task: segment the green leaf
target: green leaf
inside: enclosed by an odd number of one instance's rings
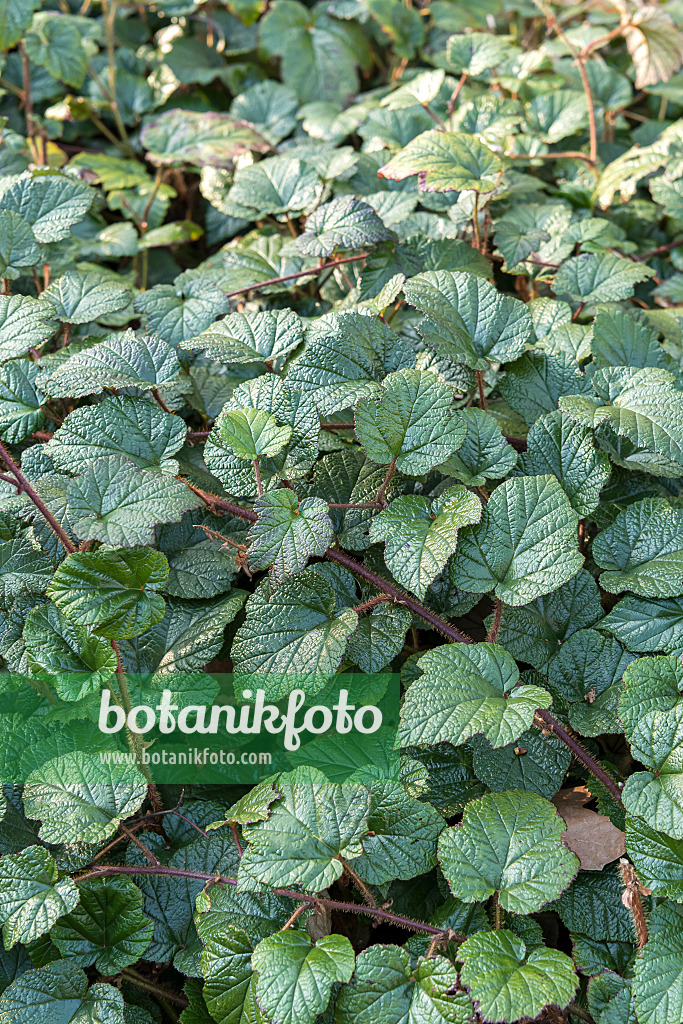
[[[418,188],[423,191],[435,192],[472,190],[479,193],[489,193],[495,190],[502,171],[502,162],[494,152],[472,135],[434,130],[429,130],[417,136],[390,161],[379,169],[378,173],[380,177],[399,181],[418,174]]]
[[[312,693],[321,688],[325,679],[338,670],[348,637],[356,627],[359,616],[349,608],[337,608],[333,589],[326,577],[309,567],[294,578],[285,582],[271,594],[267,582],[262,584],[249,599],[246,606],[246,620],[235,635],[232,651],[235,672],[240,678],[256,673],[262,674],[264,687],[269,698],[289,693],[293,682]]]
[[[277,143],[290,134],[296,125],[296,114],[299,104],[296,96],[292,89],[273,80],[264,80],[252,85],[236,96],[231,105],[230,111],[232,115],[250,123],[268,142]]]
[[[593,542],[593,556],[597,564],[606,571],[600,575],[600,586],[612,594],[627,590],[645,597],[673,597],[683,593],[683,511],[672,507],[665,498],[653,497],[631,504],[618,515],[613,523],[600,533]]]
[[[364,395],[374,397],[377,393],[376,383],[383,381],[387,375],[405,367],[415,367],[415,354],[411,346],[377,318],[357,312],[332,313],[315,322],[308,328],[305,349],[302,355],[293,361],[288,371],[288,379],[294,387],[313,398],[321,414],[329,415],[348,408]]]
[[[570,703],[570,719],[572,726],[585,736],[597,736],[603,733],[617,733],[622,731],[618,713],[618,702],[622,690],[621,679],[633,656],[615,640],[603,636],[594,629],[582,629],[573,633],[561,646],[558,654],[552,659],[548,672],[548,682],[553,692],[559,691]]]
[[[0,1017],[10,1024],[37,1024],[48,1019],[76,1024],[126,1024],[123,997],[116,987],[102,983],[96,983],[90,986],[85,972],[67,961],[59,961],[38,969],[26,971],[7,988],[0,999]]]
[[[417,10],[405,7],[390,0],[368,0],[368,9],[370,13],[379,23],[391,41],[393,49],[397,56],[404,58],[411,58],[415,56],[415,51],[424,41],[425,34],[420,15]]]
[[[433,374],[426,371],[404,369],[387,376],[379,399],[360,399],[355,408],[355,423],[356,435],[366,454],[373,461],[384,465],[393,462],[399,471],[416,476],[428,472],[446,459],[459,448],[465,437],[465,429],[459,418],[451,414],[452,390]]]
[[[309,891],[320,891],[341,876],[343,869],[342,859],[352,860],[362,854],[361,840],[367,833],[370,808],[370,793],[364,786],[328,783],[322,774],[314,769],[302,768],[280,778],[277,785],[283,797],[272,805],[268,820],[245,827],[244,834],[249,844],[240,862],[238,884],[244,890],[299,884]]]
[[[558,950],[541,947],[528,952],[524,942],[508,929],[495,932],[474,934],[460,946],[458,955],[464,962],[460,980],[469,990],[470,995],[484,1019],[509,1022],[530,1014],[537,1016],[545,1006],[556,1006],[562,1010],[572,1000],[579,982],[571,959]]]
[[[259,518],[249,532],[249,563],[252,568],[258,569],[271,568],[271,577],[275,583],[282,583],[286,577],[297,573],[304,569],[309,557],[323,555],[333,537],[333,529],[326,502],[319,498],[305,498],[300,501],[294,491],[283,488],[259,498],[253,508]]]
[[[237,170],[226,200],[238,215],[245,215],[248,220],[257,220],[269,215],[285,214],[296,215],[314,208],[323,196],[323,184],[312,165],[292,156],[284,155],[269,158]]]
[[[623,310],[602,308],[597,311],[593,327],[591,350],[595,365],[599,368],[618,366],[645,367],[664,367],[664,354],[655,334]]]
[[[636,961],[635,976],[632,987],[639,1024],[672,1024],[683,1015],[683,939],[680,914],[673,907],[659,906],[653,913],[650,924],[651,936]]]
[[[2,937],[6,949],[11,949],[17,942],[28,943],[49,931],[57,919],[74,908],[79,900],[79,891],[70,877],[58,878],[57,865],[46,849],[40,846],[30,846],[20,853],[3,857],[0,861],[0,877],[2,881],[0,901],[0,921],[3,927]]]
[[[217,316],[229,312],[229,301],[215,285],[203,281],[199,278],[180,287],[178,283],[171,285],[158,285],[136,296],[135,309],[146,316],[148,329],[163,338],[169,345],[180,346],[208,328]]]
[[[551,235],[544,225],[547,209],[543,207],[533,206],[511,210],[497,221],[495,229],[495,240],[497,248],[503,257],[508,271],[512,272],[516,270],[524,272],[529,268],[519,267],[531,254],[536,253],[543,244],[550,241]],[[496,39],[500,37],[485,36],[486,39]],[[466,35],[465,39],[472,38]]]
[[[58,569],[48,590],[48,595],[64,615],[78,626],[93,626],[95,632],[110,639],[117,640],[138,636],[161,619],[164,613],[164,599],[156,592],[164,586],[168,578],[168,563],[164,555],[150,548],[141,547],[124,550],[104,550],[70,554]]]
[[[492,790],[498,792],[514,789],[529,791],[549,799],[557,793],[570,766],[571,755],[567,747],[554,735],[546,736],[534,729],[524,731],[515,741],[505,746],[492,749],[490,744],[483,736],[472,737],[471,745],[474,753],[473,766],[477,777]]]
[[[683,651],[683,601],[679,599],[663,600],[645,600],[627,595],[615,605],[611,612],[601,621],[600,628],[609,631],[629,649],[639,653],[649,653],[657,651],[668,653],[678,653]]]
[[[555,354],[533,349],[507,366],[505,375],[500,382],[500,391],[507,402],[523,417],[527,424],[533,425],[539,417],[557,410],[558,406],[566,408],[561,396],[590,394],[591,386],[589,378],[578,369],[575,360],[562,353]]]
[[[201,956],[201,971],[204,978],[203,995],[206,1006],[216,1024],[260,1024],[264,1017],[255,999],[255,976],[250,965],[254,946],[248,936],[242,929],[227,925],[222,933],[205,935],[200,925],[200,934],[205,941]]]
[[[42,822],[40,836],[46,843],[101,843],[117,830],[120,822],[139,809],[147,795],[147,781],[133,764],[103,764],[99,756],[76,751],[56,757],[31,773],[26,782],[23,795],[26,815]]]
[[[456,968],[444,956],[421,957],[413,968],[407,950],[394,945],[375,944],[362,951],[357,958],[355,973],[350,984],[341,986],[336,1005],[336,1019],[339,1024],[373,1024],[379,1020],[384,1024],[465,1024],[470,1020],[473,1008],[463,992],[454,992],[457,984]]]
[[[443,466],[443,472],[454,476],[467,486],[474,487],[485,485],[487,479],[502,479],[514,468],[517,461],[517,454],[510,444],[505,440],[498,422],[494,416],[479,408],[464,408],[460,415],[467,428],[467,435],[462,446]]]
[[[40,345],[50,337],[57,327],[57,323],[50,315],[43,304],[29,296],[13,295],[0,295],[0,362],[27,354],[30,346]]]
[[[367,883],[378,885],[397,879],[410,879],[429,871],[436,863],[437,840],[444,827],[444,821],[440,814],[428,804],[409,797],[400,783],[387,780],[370,784],[371,807],[368,819],[369,835],[363,839],[363,854],[354,860],[354,871]]]
[[[43,552],[37,543],[26,537],[21,537],[0,544],[0,598],[3,604],[10,602],[26,592],[43,593],[46,589],[54,572],[54,563]]]
[[[520,456],[518,462],[518,473],[530,476],[546,474],[554,475],[567,496],[575,512],[582,517],[587,516],[597,508],[602,488],[610,476],[610,464],[606,455],[596,452],[590,430],[582,424],[577,423],[560,410],[538,419],[532,427],[527,438],[527,451]]]
[[[250,125],[227,114],[212,111],[203,113],[187,109],[170,109],[146,124],[141,134],[141,142],[151,163],[158,166],[180,166],[189,164],[197,166],[230,167],[234,158],[244,151],[265,152],[270,146]]]
[[[617,464],[657,475],[667,475],[678,478],[683,475],[683,393],[676,385],[674,377],[666,371],[653,368],[613,368],[596,371],[591,381],[600,400],[568,397],[560,400],[560,406],[575,420],[597,428],[596,436],[601,446]]]
[[[526,914],[538,911],[545,903],[558,897],[578,872],[578,860],[561,842],[566,825],[550,802],[537,795],[514,791],[490,794],[466,805],[461,824],[444,830],[439,841],[439,859],[453,895],[468,903],[484,900],[497,891],[502,908],[512,913]]]
[[[556,89],[533,97],[526,109],[527,124],[532,133],[548,144],[553,144],[579,132],[587,120],[587,107],[585,94],[569,89]]]
[[[329,1001],[333,985],[338,982],[348,982],[353,972],[355,957],[351,944],[345,936],[335,934],[324,935],[313,944],[306,934],[295,931],[283,931],[262,940],[255,949],[252,958],[253,969],[257,972],[256,987],[256,999],[272,1024],[313,1024],[317,1015],[325,1010]]]
[[[610,253],[583,253],[565,261],[555,276],[552,288],[558,297],[566,296],[574,301],[589,304],[614,301],[631,298],[635,285],[654,276],[654,270],[641,262],[634,262],[626,258]]]
[[[297,244],[301,251],[312,256],[329,258],[338,250],[362,249],[394,238],[393,233],[386,228],[371,206],[354,196],[340,196],[321,206],[307,218],[305,232],[297,238]]]
[[[303,339],[303,328],[299,317],[292,309],[279,310],[267,310],[253,314],[235,313],[211,325],[180,347],[192,350],[204,350],[209,357],[227,363],[249,363],[272,362],[290,353],[300,345]]]
[[[39,678],[45,678],[54,685],[59,696],[65,700],[79,700],[89,693],[99,692],[101,686],[115,674],[117,665],[116,657],[109,641],[94,635],[85,627],[76,625],[64,617],[53,604],[47,603],[33,608],[26,617],[23,636],[29,667]]]
[[[32,62],[44,67],[52,77],[78,89],[82,86],[87,72],[88,56],[82,44],[81,32],[78,26],[70,17],[46,12],[42,12],[34,16],[31,28],[24,40],[27,55]]]
[[[73,176],[57,171],[47,173],[42,169],[33,174],[27,172],[13,181],[0,197],[0,209],[12,211],[20,215],[31,225],[35,238],[39,243],[56,242],[67,238],[73,226],[82,221],[91,205],[94,195],[93,190]]]
[[[366,63],[370,56],[366,39],[362,33],[354,32],[343,22],[329,16],[325,10],[311,11],[296,0],[277,0],[260,23],[259,37],[261,45],[269,55],[281,56],[281,76],[284,83],[296,92],[301,102],[326,100],[336,103],[342,98],[349,98],[357,93],[358,85],[356,63]]]
[[[667,896],[679,902],[683,901],[683,843],[651,828],[642,819],[626,817],[626,847],[628,855],[637,871],[640,881],[657,896]]]
[[[372,673],[381,671],[387,667],[394,657],[402,651],[408,630],[412,623],[411,613],[406,609],[385,602],[372,609],[370,613],[360,617],[357,629],[349,638],[345,652],[345,656],[355,663],[364,672]]]
[[[447,742],[457,745],[478,734],[484,734],[494,747],[500,747],[518,739],[522,732],[531,726],[537,708],[550,706],[552,700],[547,691],[536,686],[518,686],[519,671],[512,657],[499,644],[481,643],[477,644],[438,647],[422,656],[418,663],[423,672],[408,688],[401,712],[399,735],[402,746]]]
[[[430,585],[445,566],[447,560],[456,550],[458,531],[462,527],[480,520],[482,508],[479,499],[464,487],[458,486],[445,489],[438,498],[431,502],[426,498],[418,496],[401,496],[392,501],[388,509],[380,513],[373,521],[370,532],[371,542],[385,542],[385,562],[397,582],[422,598]]]
[[[80,324],[97,320],[109,314],[123,310],[132,300],[132,291],[128,285],[115,283],[94,272],[83,274],[77,271],[68,270],[64,275],[51,283],[41,294],[41,301],[48,303],[49,314],[69,323]]]
[[[25,440],[33,431],[41,428],[45,422],[45,417],[40,406],[47,400],[37,383],[40,376],[40,369],[38,365],[30,362],[17,360],[0,367],[0,435],[9,442],[19,442]]]
[[[261,455],[272,456],[279,454],[292,436],[292,427],[279,424],[273,415],[258,409],[247,409],[245,410],[229,410],[221,417],[220,438],[235,457],[255,462]]]
[[[419,324],[419,330],[426,343],[439,353],[476,370],[485,370],[490,363],[513,360],[521,354],[531,337],[533,328],[531,318],[523,303],[511,296],[499,294],[490,282],[473,274],[439,270],[417,275],[405,283],[404,290],[407,302],[423,312],[426,318]]]
[[[553,476],[538,476],[509,480],[497,487],[483,511],[481,524],[461,531],[457,550],[452,561],[452,578],[460,588],[480,594],[492,589],[500,600],[514,606],[523,605],[558,588],[578,572],[584,561],[576,546],[576,530],[578,519],[565,494]]]
[[[156,524],[178,522],[186,510],[199,507],[201,502],[186,484],[164,475],[139,469],[125,456],[112,456],[99,460],[83,474],[70,481],[67,488],[67,498],[74,530],[79,539],[99,541],[117,547],[153,544]]]
[[[16,279],[29,268],[35,265],[41,259],[41,253],[32,230],[27,221],[17,213],[10,210],[0,209],[0,276],[10,280]]]
[[[571,933],[583,933],[599,940],[631,942],[634,937],[634,928],[632,915],[621,899],[624,888],[624,879],[617,864],[604,868],[601,872],[581,871],[571,885],[560,897],[556,905],[557,912]]]
[[[103,975],[113,975],[142,958],[152,937],[153,923],[143,915],[142,894],[132,881],[124,877],[85,880],[78,886],[79,904],[58,922],[50,934],[63,957],[81,967],[95,966]]]
[[[486,70],[496,67],[504,61],[510,54],[510,38],[506,36],[493,35],[488,33],[475,31],[467,34],[455,34],[448,39],[446,50],[449,69],[459,75],[466,73],[470,76],[476,77],[482,75]]]
[[[186,436],[186,427],[181,418],[163,411],[155,404],[139,397],[107,397],[97,405],[81,407],[70,413],[44,449],[58,469],[71,472],[86,471],[94,460],[111,455],[124,455],[142,469],[150,468],[177,471],[177,464],[171,461],[172,457],[183,446]]]
[[[34,10],[40,6],[39,0],[9,0],[0,11],[0,51],[7,51],[20,42],[25,31],[31,24]]]

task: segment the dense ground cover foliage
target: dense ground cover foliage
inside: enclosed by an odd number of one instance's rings
[[[294,0],[172,0],[149,4],[94,0],[0,0],[0,631],[2,778],[6,783],[0,825],[0,1023],[101,1024],[444,1024],[519,1021],[680,1024],[683,1013],[683,315],[683,6],[616,0],[547,6],[539,0],[339,0],[306,6]],[[238,689],[258,673],[271,700],[298,686],[314,697],[335,675],[401,672],[400,756],[377,748],[375,767],[355,770],[353,746],[336,743],[327,775],[314,759],[254,787],[155,786],[132,764],[105,764],[78,746],[105,689],[125,710],[170,689],[179,707],[213,700],[212,672],[234,671]],[[9,709],[39,707],[29,725]],[[47,734],[62,722],[57,751]]]

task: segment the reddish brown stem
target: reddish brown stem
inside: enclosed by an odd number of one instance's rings
[[[317,276],[322,271],[326,269],[333,268],[340,265],[368,258],[368,253],[363,253],[358,255],[346,257],[324,263],[316,267],[264,281],[227,293],[225,297],[230,298],[253,291],[259,290],[265,287],[282,283],[306,276]]]
[[[479,404],[481,409],[485,411],[488,407],[485,395],[484,384],[485,386],[484,371],[476,370],[478,394],[479,392]]]
[[[159,406],[162,410],[168,413],[172,413],[172,411],[162,398],[157,388],[153,388],[151,392],[154,399]]]
[[[536,716],[544,722],[548,728],[559,737],[571,751],[574,756],[588,769],[618,803],[622,804],[622,794],[618,785],[605,771],[599,764],[557,720],[546,709],[537,709]]]
[[[374,597],[354,607],[353,610],[359,615],[371,610],[381,604],[391,600],[391,598],[387,595],[383,594]]]
[[[320,429],[330,431],[338,429],[349,430],[355,429],[355,422],[345,422],[341,423],[320,423]]]
[[[497,640],[500,628],[503,608],[503,602],[498,598],[495,603],[494,618],[485,642],[495,643]]]
[[[46,521],[68,553],[76,552],[76,547],[57,520],[53,515],[14,462],[4,445],[0,442],[0,456],[15,479]]]
[[[396,458],[395,456],[389,465],[384,479],[379,489],[375,500],[377,505],[381,508],[386,507],[385,494],[396,470]]]

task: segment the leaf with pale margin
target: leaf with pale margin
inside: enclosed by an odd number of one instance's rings
[[[512,657],[499,644],[481,643],[438,647],[422,656],[418,662],[423,674],[412,682],[406,693],[401,711],[399,735],[402,746],[427,746],[434,743],[449,742],[455,746],[478,734],[483,734],[494,747],[500,747],[518,739],[522,732],[531,726],[537,708],[550,706],[552,699],[546,690],[536,686],[518,686],[519,671]]]
[[[156,335],[141,335],[129,330],[109,335],[103,340],[76,353],[43,380],[44,389],[50,396],[76,398],[86,395],[97,394],[108,388],[126,388],[133,387],[143,390],[152,390],[170,382],[178,376],[180,368],[176,354],[172,347]]]
[[[269,150],[269,144],[250,125],[227,114],[213,111],[200,112],[189,109],[170,109],[146,124],[142,131],[140,140],[150,162],[157,166],[180,166],[185,165],[223,167],[231,167],[234,158],[244,151],[263,152]]]
[[[554,1006],[564,1009],[572,999],[579,983],[572,960],[559,950],[542,947],[528,951],[525,943],[511,931],[504,929],[493,932],[474,934],[459,947],[458,956],[463,962],[461,978],[483,1019],[510,1022],[531,1014],[537,1017],[545,1006]]]
[[[439,353],[476,370],[486,370],[490,363],[514,360],[522,353],[533,332],[532,320],[524,304],[511,296],[500,294],[489,281],[470,273],[440,270],[426,272],[409,279],[404,286],[406,301],[426,315],[417,327],[425,342]]]
[[[72,879],[67,877],[59,879],[57,865],[46,849],[40,846],[31,846],[14,855],[4,856],[0,861],[0,916],[4,947],[9,950],[18,942],[29,943],[50,930],[58,918],[75,907],[79,899],[78,889]]]
[[[46,679],[54,685],[58,695],[64,700],[78,700],[93,692],[99,692],[101,685],[110,679],[116,671],[116,657],[109,641],[94,635],[85,627],[76,625],[65,618],[51,602],[33,608],[26,617],[23,633],[23,637],[29,668],[39,678]]]
[[[683,476],[683,394],[673,376],[666,371],[653,368],[629,368],[598,369],[591,381],[599,399],[567,397],[560,399],[560,407],[574,419],[597,429],[596,437],[600,445],[618,465],[657,475],[665,475],[677,478]]]
[[[78,885],[79,904],[56,924],[51,933],[51,937],[63,957],[81,967],[95,966],[104,976],[113,975],[142,958],[152,938],[153,922],[144,916],[142,894],[132,880],[124,877],[115,878],[88,879]]]
[[[125,1015],[123,997],[116,987],[99,982],[89,986],[89,981],[84,971],[67,961],[57,961],[40,968],[26,971],[7,988],[0,999],[0,1019],[7,1024],[41,1024],[47,1020],[71,1024],[131,1024]]]
[[[68,483],[67,493],[70,515],[75,534],[82,540],[94,540],[116,547],[130,547],[154,543],[156,524],[178,522],[186,510],[199,507],[202,503],[187,485],[168,476],[140,469],[124,456],[110,456],[96,462],[84,473]]]
[[[427,371],[404,369],[389,375],[383,383],[380,397],[376,399],[359,399],[355,411],[355,434],[369,459],[383,465],[393,462],[399,471],[413,475],[422,475],[444,462],[464,441],[466,429],[458,416],[451,413],[453,391],[437,376]]]
[[[555,476],[578,516],[585,517],[596,509],[600,498],[600,492],[610,476],[610,463],[606,455],[596,452],[591,431],[582,424],[577,423],[560,410],[540,418],[534,423],[527,438],[527,451],[519,456],[517,472],[528,476],[551,474]]]
[[[251,314],[236,312],[204,329],[201,333],[182,343],[180,347],[194,351],[205,351],[208,357],[227,363],[251,363],[272,362],[287,355],[299,346],[303,340],[303,328],[300,318],[292,309],[266,310]]]
[[[630,505],[621,512],[612,524],[598,534],[593,543],[593,557],[598,566],[605,570],[600,577],[600,587],[613,594],[627,590],[644,597],[661,598],[674,597],[683,593],[683,509],[673,507],[664,497],[650,497]]]
[[[293,361],[288,370],[287,380],[314,401],[321,414],[328,415],[349,408],[362,396],[376,396],[377,386],[391,372],[415,365],[415,353],[407,340],[400,337],[378,318],[356,312],[330,314],[313,322],[306,331],[306,345],[303,353]]]
[[[235,635],[232,650],[234,673],[243,680],[257,673],[262,675],[264,688],[268,697],[278,698],[290,692],[293,683],[309,692],[317,692],[340,665],[348,637],[354,632],[358,622],[357,613],[348,608],[337,608],[334,591],[325,577],[310,567],[293,578],[285,582],[271,594],[268,582],[262,583],[250,598],[245,608],[246,619]]]
[[[481,594],[493,589],[497,598],[510,605],[520,606],[555,590],[574,576],[583,565],[583,557],[578,550],[576,536],[578,518],[554,476],[536,476],[508,480],[495,489],[483,511],[481,524],[461,530],[457,551],[451,564],[451,577],[462,589]]]
[[[639,89],[661,82],[667,82],[679,69],[683,60],[683,36],[668,12],[653,5],[648,4],[630,14],[623,31],[629,53],[632,59],[636,72],[635,85]]]
[[[30,296],[14,295],[0,295],[0,362],[27,354],[30,346],[40,345],[49,338],[59,325],[44,305]]]
[[[360,249],[393,239],[393,232],[387,229],[372,207],[362,200],[354,196],[339,196],[320,207],[309,216],[306,222],[305,231],[297,239],[297,245],[306,255],[328,258],[338,250]]]
[[[170,469],[177,472],[177,464],[171,459],[184,444],[187,430],[182,418],[162,410],[157,405],[142,398],[116,396],[106,398],[96,405],[79,407],[69,414],[44,449],[59,470],[75,473],[86,471],[94,460],[113,455],[124,455],[142,469]]]
[[[147,781],[137,768],[130,764],[104,764],[98,755],[76,751],[56,757],[31,773],[26,781],[23,797],[27,817],[41,821],[40,838],[47,843],[100,843],[117,831],[120,822],[139,809],[147,795]]]
[[[422,598],[430,585],[443,569],[447,560],[456,550],[459,528],[480,521],[482,508],[478,498],[461,485],[445,489],[434,502],[420,496],[407,495],[398,497],[374,519],[369,533],[372,543],[385,541],[384,561],[397,582]]]
[[[322,935],[313,945],[307,934],[292,930],[277,933],[262,940],[255,949],[252,958],[252,966],[257,975],[255,990],[256,1000],[272,1024],[313,1024],[316,1017],[326,1009],[334,983],[348,982],[353,974],[355,955],[349,939],[339,934]]]
[[[415,1024],[468,1024],[474,1008],[463,992],[455,992],[458,974],[453,964],[443,956],[437,955],[420,959],[412,967],[408,951],[395,945],[374,944],[364,950],[358,955],[354,976],[349,984],[342,986],[336,1001],[336,1024]]]
[[[445,829],[439,841],[439,859],[453,895],[468,903],[481,902],[497,891],[501,906],[512,913],[527,914],[538,911],[546,902],[556,899],[578,873],[579,861],[564,845],[561,836],[567,826],[549,801],[537,795],[514,791],[489,794],[466,805],[461,824]]]
[[[277,583],[283,582],[286,577],[301,572],[310,557],[323,555],[334,535],[326,501],[313,497],[299,500],[293,490],[282,488],[258,499],[253,509],[259,518],[249,531],[249,566],[254,569],[271,568],[271,578]]]
[[[368,831],[368,815],[371,808],[369,791],[362,785],[329,783],[319,770],[308,768],[301,768],[280,778],[277,785],[283,797],[272,805],[268,820],[245,827],[244,834],[249,844],[240,862],[238,887],[247,891],[264,886],[287,886],[299,884],[309,891],[319,891],[340,877],[343,871],[343,859],[352,860],[363,853],[361,841]]]
[[[499,157],[489,148],[472,135],[434,130],[429,130],[417,136],[394,157],[377,171],[380,177],[399,181],[418,174],[418,188],[422,191],[434,192],[471,190],[481,193],[489,193],[495,190],[503,166]]]
[[[118,284],[95,272],[82,273],[68,269],[64,275],[51,283],[41,294],[40,301],[48,304],[47,309],[51,315],[71,324],[81,324],[96,320],[126,308],[133,298],[132,288],[124,283]]]
[[[73,226],[83,220],[92,203],[95,194],[93,189],[73,176],[56,171],[46,172],[42,169],[34,174],[27,172],[12,182],[0,197],[0,208],[18,213],[30,224],[36,239],[40,244],[60,241],[68,237]]]
[[[165,605],[163,598],[156,592],[165,585],[168,578],[168,562],[162,553],[147,547],[71,553],[58,569],[48,589],[48,595],[63,614],[77,625],[93,627],[95,632],[110,639],[120,640],[138,636],[163,618]]]

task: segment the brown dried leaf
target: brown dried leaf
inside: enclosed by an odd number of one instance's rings
[[[562,790],[552,800],[568,828],[563,836],[566,846],[579,857],[581,870],[600,871],[607,864],[623,856],[625,852],[624,833],[614,826],[609,818],[583,806],[583,803],[591,797],[585,787],[576,787],[576,790]]]

